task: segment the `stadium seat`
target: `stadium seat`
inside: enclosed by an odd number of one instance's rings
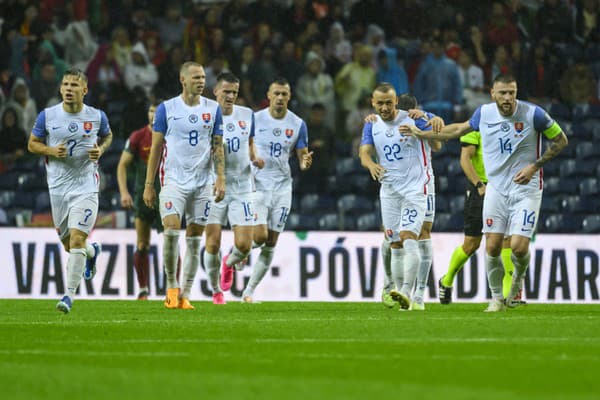
[[[594,215],[589,215],[585,217],[582,223],[582,231],[585,233],[600,233],[600,215],[596,214]]]
[[[462,212],[452,212],[450,213],[437,213],[434,221],[433,230],[441,232],[455,232],[463,230],[463,217]]]
[[[0,190],[0,208],[2,208],[6,209],[12,207],[14,204],[15,192],[13,191],[2,190],[1,192]]]
[[[335,211],[336,205],[335,199],[331,196],[317,193],[304,194],[300,200],[300,208],[303,214],[310,214],[316,211],[320,212],[324,212]]]
[[[549,195],[543,197],[540,208],[542,212],[555,213],[560,212],[562,204],[562,200],[560,196],[556,195]]]
[[[462,168],[458,159],[456,159],[448,163],[447,168],[447,174],[450,175],[454,176],[463,177],[464,175]]]
[[[458,196],[453,196],[449,201],[449,209],[451,213],[462,213],[464,209],[465,199],[465,197],[461,195],[456,195]]]
[[[593,160],[584,161],[572,159],[568,159],[561,162],[560,167],[560,176],[564,178],[577,178],[583,176],[591,176],[595,175],[595,169],[598,162]]]
[[[585,141],[587,142],[580,142],[576,147],[576,156],[578,160],[587,160],[589,159],[600,158],[600,147],[592,142]]]
[[[436,176],[435,179],[435,183],[436,193],[444,193],[448,191],[449,185],[449,180],[447,176],[442,175],[440,176]]]
[[[351,179],[346,179],[346,177],[340,176],[330,175],[332,176],[327,177],[327,187],[331,189],[333,194],[334,193],[339,195],[344,194],[348,194],[353,192],[353,188],[352,184]]]
[[[549,108],[549,113],[555,118],[557,118],[569,120],[572,118],[572,112],[570,108],[566,104],[560,103],[553,103]]]
[[[598,179],[594,178],[587,178],[585,179],[579,183],[579,194],[583,196],[587,196],[596,195],[600,193],[600,186],[598,182]]]
[[[36,173],[31,172],[29,173],[22,173],[18,178],[18,189],[21,191],[36,191],[47,190],[47,186],[46,179],[42,174]]]
[[[2,174],[0,174],[0,190],[15,190],[17,186],[20,173],[15,171],[10,171]]]
[[[364,214],[358,217],[356,221],[356,226],[359,231],[379,231],[381,228],[381,219],[380,214],[374,212]]]
[[[345,214],[354,214],[367,212],[373,210],[373,203],[370,199],[363,196],[359,196],[354,194],[348,194],[339,198],[337,202],[337,206],[339,211]]]
[[[286,223],[286,229],[299,231],[312,230],[316,230],[318,227],[318,218],[313,215],[304,215],[293,213],[288,216]]]
[[[337,213],[328,213],[326,214],[321,216],[318,221],[319,228],[322,230],[339,230],[339,219]]]
[[[577,181],[572,179],[567,179],[561,178],[554,176],[548,178],[544,178],[543,185],[544,191],[550,194],[577,194]]]
[[[356,173],[364,171],[367,172],[362,167],[359,160],[354,157],[349,157],[347,158],[341,158],[336,161],[336,175],[339,176]]]
[[[45,212],[50,211],[51,207],[49,192],[47,191],[41,191],[36,195],[35,200],[35,204],[34,211],[37,213]]]
[[[450,211],[448,201],[446,196],[439,195],[435,195],[435,209],[436,213],[439,212],[448,212]]]
[[[17,191],[13,200],[13,205],[22,208],[29,209],[33,209],[35,206],[37,193],[33,192]]]
[[[600,203],[589,197],[584,197],[577,195],[573,195],[567,197],[563,199],[562,204],[563,213],[564,212],[571,214],[579,213],[582,214],[594,214],[600,212]]]
[[[547,217],[544,221],[543,226],[543,231],[546,232],[552,233],[561,232],[563,228],[563,215],[561,214],[552,214]]]

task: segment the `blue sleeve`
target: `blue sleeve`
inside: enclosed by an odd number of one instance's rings
[[[424,111],[426,116],[428,120],[430,120],[438,115],[435,114],[430,112]]]
[[[217,108],[215,114],[215,120],[213,128],[213,135],[223,136],[223,129],[222,114],[220,106],[217,106]]]
[[[372,128],[373,124],[369,122],[364,124],[363,130],[362,137],[360,145],[374,145],[373,137],[372,132]]]
[[[255,126],[254,113],[252,113],[251,124],[249,135],[249,137],[254,137],[255,135]]]
[[[47,136],[46,131],[45,125],[46,123],[45,110],[44,110],[39,113],[37,117],[34,125],[32,129],[32,133],[37,137],[40,138],[44,138]]]
[[[469,120],[469,123],[471,127],[474,131],[480,131],[479,127],[480,123],[481,113],[481,106],[479,106],[475,111]]]
[[[429,131],[433,129],[432,128],[431,126],[426,126],[429,121],[423,118],[418,118],[420,119],[415,120],[415,126],[421,130],[425,131]]]
[[[154,120],[153,125],[153,131],[161,133],[166,135],[167,127],[166,109],[164,103],[160,103],[155,112]]]
[[[108,119],[104,111],[100,111],[101,115],[100,130],[99,128],[98,136],[101,137],[107,136],[111,130],[109,124]]]
[[[296,149],[300,149],[308,147],[308,142],[307,127],[304,121],[303,120],[300,129],[298,139],[295,147]]]
[[[534,118],[533,116],[534,129],[538,132],[543,132],[548,129],[553,125],[555,121],[551,118],[549,114],[540,107],[535,105]]]

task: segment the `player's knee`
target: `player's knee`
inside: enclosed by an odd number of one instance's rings
[[[472,241],[465,241],[463,245],[463,249],[464,251],[467,255],[471,255],[475,253],[478,249],[480,245],[479,241],[476,242]]]
[[[85,236],[81,235],[71,235],[69,242],[69,247],[71,248],[67,251],[70,251],[70,249],[79,248],[84,248],[85,246]]]
[[[219,243],[215,241],[209,241],[207,240],[205,248],[206,251],[211,254],[217,254],[219,251],[220,247],[220,243]]]
[[[529,251],[528,246],[518,245],[511,248],[512,252],[517,258],[521,258],[526,256],[528,252]]]
[[[141,241],[137,243],[137,250],[141,252],[147,252],[149,249],[149,242]]]
[[[240,252],[246,254],[250,252],[252,248],[252,243],[250,242],[245,242],[236,242],[235,246]]]

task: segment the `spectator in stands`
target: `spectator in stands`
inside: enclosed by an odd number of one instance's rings
[[[221,73],[225,72],[229,72],[227,65],[227,61],[223,55],[214,55],[210,60],[208,65],[205,69],[206,78],[205,83],[205,89],[203,95],[206,97],[213,99],[214,97],[213,90],[217,83],[217,78]]]
[[[325,110],[324,123],[329,129],[334,128],[335,124],[335,103],[333,79],[325,71],[325,63],[317,54],[311,51],[307,53],[305,63],[306,71],[300,78],[296,86],[296,95],[300,108],[299,112],[301,116],[307,116],[312,115],[313,106],[318,103]]]
[[[298,61],[296,53],[296,43],[292,40],[285,40],[278,54],[277,61],[277,68],[290,83],[293,92],[295,92],[296,86],[300,77],[304,72],[304,67],[300,61]]]
[[[166,53],[162,48],[159,39],[157,31],[148,31],[144,33],[143,42],[147,52],[148,58],[152,64],[158,67],[165,62],[166,58]]]
[[[334,76],[342,66],[352,61],[352,46],[349,40],[345,39],[345,34],[343,26],[340,22],[335,22],[330,26],[329,36],[326,42],[325,53],[326,60],[329,67],[329,72]]]
[[[149,96],[153,87],[158,81],[158,74],[155,66],[149,61],[147,53],[143,43],[139,42],[132,47],[131,56],[132,62],[125,67],[124,74],[124,81],[125,85],[129,91],[132,91],[134,87],[141,86],[145,91],[147,96]]]
[[[497,1],[492,4],[491,14],[485,29],[485,34],[487,41],[492,47],[505,46],[511,49],[512,52],[518,52],[519,46],[519,33],[517,27],[511,20],[511,16],[509,10],[506,9],[502,2]]]
[[[563,101],[570,105],[574,106],[588,104],[595,99],[595,92],[596,84],[589,66],[583,62],[577,62],[565,71],[560,81],[560,91]]]
[[[283,18],[287,23],[286,30],[288,37],[292,38],[296,38],[303,32],[304,32],[308,24],[315,21],[315,15],[313,9],[307,0],[293,0],[292,4],[286,11]]]
[[[577,2],[578,4],[575,22],[575,30],[577,35],[584,40],[588,40],[593,32],[598,29],[600,22],[600,3],[596,0],[583,0]]]
[[[29,132],[32,128],[35,122],[37,115],[37,110],[35,101],[31,97],[29,93],[29,89],[25,81],[21,78],[17,78],[14,82],[10,98],[6,104],[6,107],[10,107],[14,109],[17,114],[17,120],[20,126],[25,132]]]
[[[38,111],[40,111],[47,107],[50,100],[51,99],[57,96],[59,85],[56,75],[56,66],[50,61],[40,66],[40,75],[38,79],[34,78],[32,83],[31,94],[35,101]]]
[[[161,42],[164,48],[168,50],[173,46],[181,44],[183,38],[183,34],[187,24],[186,20],[181,16],[181,7],[179,2],[171,2],[166,5],[165,16],[158,19],[157,24]]]
[[[393,85],[396,92],[401,94],[409,92],[408,78],[403,66],[398,60],[398,51],[388,46],[387,48],[380,50],[378,56],[378,66],[376,78],[376,82],[387,82]]]
[[[65,30],[65,40],[63,46],[65,50],[65,60],[68,65],[79,69],[85,71],[90,61],[94,56],[99,45],[94,40],[90,31],[87,21],[71,21]]]
[[[166,62],[160,65],[158,69],[159,80],[157,84],[156,90],[160,98],[168,98],[175,97],[179,92],[179,88],[172,83],[178,81],[180,68],[184,61],[184,55],[181,46],[173,46],[168,52],[168,54]]]
[[[243,75],[242,87],[244,96],[251,108],[255,109],[263,108],[269,104],[266,97],[269,86],[274,77],[280,75],[273,61],[274,51],[272,47],[266,46],[262,51],[260,59],[253,61],[248,68],[247,74]]]
[[[492,61],[487,67],[490,87],[494,77],[500,74],[504,74],[513,73],[514,66],[510,59],[509,54],[505,46],[498,46],[494,52],[494,56]]]
[[[311,150],[315,152],[311,168],[307,171],[305,171],[301,179],[304,180],[308,179],[312,182],[325,183],[325,180],[328,175],[328,171],[335,162],[335,136],[334,131],[327,125],[327,111],[325,105],[321,103],[315,103],[310,107],[309,116],[307,122],[307,127],[310,132],[311,138],[311,142],[310,146]]]
[[[25,155],[25,150],[27,146],[27,136],[26,131],[19,126],[17,111],[12,107],[8,106],[4,108],[0,121],[0,141],[2,145],[0,149],[0,173],[10,169],[13,163],[16,159]]]
[[[367,26],[367,30],[364,41],[366,45],[370,46],[372,50],[373,57],[372,62],[376,70],[379,66],[378,64],[380,51],[388,49],[385,40],[385,33],[381,27],[375,24],[371,24]]]
[[[112,33],[111,45],[112,51],[113,56],[116,62],[119,67],[120,71],[124,71],[125,67],[131,63],[131,51],[132,47],[128,31],[122,26],[117,26]]]
[[[86,71],[89,86],[93,91],[97,85],[104,88],[109,88],[112,86],[122,86],[122,72],[114,55],[115,48],[108,44],[101,44],[98,48],[94,57],[90,62]]]
[[[573,35],[573,25],[571,16],[572,14],[567,4],[560,0],[544,0],[543,4],[538,10],[536,16],[536,22],[535,26],[537,27],[536,37],[538,40],[545,39],[552,43],[565,44],[572,40]]]
[[[372,49],[366,45],[357,45],[355,49],[354,61],[344,65],[335,78],[335,86],[338,97],[341,110],[344,115],[344,120],[346,114],[355,109],[361,96],[361,93],[366,92],[370,93],[375,86],[376,80],[376,74],[375,70],[371,64],[372,58]]]
[[[68,68],[67,64],[59,55],[57,51],[61,49],[55,43],[53,37],[54,33],[51,27],[48,26],[44,28],[41,42],[37,48],[38,63],[33,68],[32,76],[34,80],[39,77],[41,72],[40,70],[40,66],[47,62],[52,62],[55,66],[56,80],[59,80]],[[37,107],[40,107],[39,103]]]
[[[460,111],[460,107],[463,101],[461,80],[458,67],[455,62],[445,56],[443,47],[441,41],[437,38],[431,39],[431,52],[423,61],[418,69],[413,88],[414,93],[423,108],[441,117],[446,121],[450,121],[454,120],[454,112]]]
[[[472,57],[470,51],[466,50],[462,50],[458,58],[459,71],[463,90],[463,95],[465,108],[465,112],[470,115],[479,105],[489,102],[489,93],[486,92],[484,85],[484,74],[482,69],[472,62]]]
[[[345,134],[336,136],[336,138],[351,144],[351,155],[354,156],[358,155],[358,150],[360,142],[362,129],[363,130],[365,118],[372,113],[371,93],[363,90],[357,107],[348,114],[345,120]]]

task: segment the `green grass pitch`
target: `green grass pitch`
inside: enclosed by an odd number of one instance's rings
[[[472,399],[476,400],[537,399],[600,399],[600,305],[549,305],[533,304],[503,313],[491,314],[483,313],[484,304],[427,304],[426,312],[403,312],[385,309],[380,303],[266,303],[249,305],[231,302],[223,307],[195,301],[196,311],[164,310],[161,302],[111,301],[76,301],[71,314],[63,315],[54,310],[56,301],[38,300],[0,300],[0,394],[6,400],[29,399],[286,399]]]

